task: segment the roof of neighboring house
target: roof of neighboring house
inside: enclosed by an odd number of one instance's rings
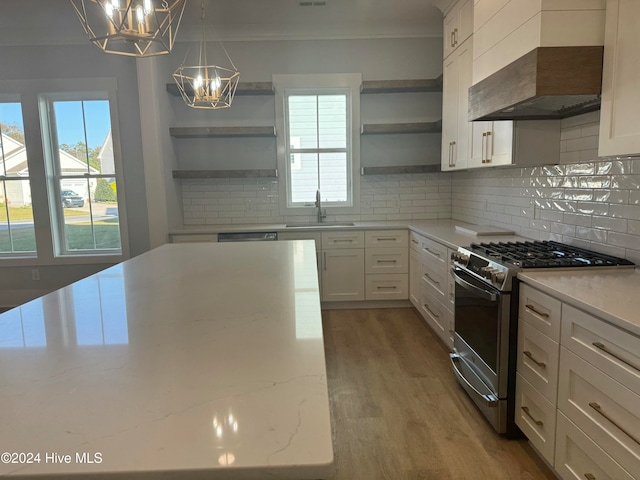
[[[2,141],[5,146],[9,143],[7,139],[18,145],[18,148],[14,148],[8,156],[5,150],[5,158],[6,176],[28,176],[27,152],[24,146],[15,140],[2,134]],[[59,150],[59,157],[61,169],[61,173],[66,174],[81,174],[87,172],[87,164],[76,158],[63,150]],[[101,173],[96,169],[89,165],[89,173],[94,174]]]
[[[6,157],[7,156],[17,149],[24,148],[23,144],[9,136],[5,134],[1,134],[0,139],[0,145],[2,145],[2,151]]]

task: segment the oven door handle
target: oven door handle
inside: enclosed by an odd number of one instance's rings
[[[449,354],[451,362],[453,367],[454,373],[458,379],[466,385],[478,398],[486,407],[493,408],[497,407],[498,402],[498,398],[493,395],[488,395],[484,394],[479,391],[468,381],[460,370],[458,365],[462,360],[458,354],[454,353]]]
[[[454,277],[455,282],[462,286],[464,288],[472,291],[479,296],[484,299],[493,302],[497,301],[497,294],[491,292],[478,287],[460,277],[457,272],[457,268],[452,268],[451,272]]]

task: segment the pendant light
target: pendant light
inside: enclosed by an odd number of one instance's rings
[[[170,53],[172,49],[187,0],[69,0],[73,7],[91,43],[106,53],[139,57],[143,57]]]
[[[240,73],[235,66],[221,41],[219,43],[229,63],[228,67],[213,64],[209,64],[207,56],[207,46],[205,12],[205,5],[202,1],[202,17],[201,38],[197,62],[189,66],[185,65],[189,55],[189,49],[182,64],[177,68],[173,74],[174,79],[186,105],[192,108],[207,109],[220,109],[230,107],[239,81]]]

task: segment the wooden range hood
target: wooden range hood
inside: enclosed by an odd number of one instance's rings
[[[539,47],[474,85],[469,90],[469,120],[507,120],[560,119],[599,109],[602,80],[603,46],[579,46],[577,47]]]

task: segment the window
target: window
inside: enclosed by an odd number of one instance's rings
[[[41,97],[41,110],[48,175],[49,203],[52,210],[55,248],[58,255],[97,253],[120,253],[121,246],[114,150],[111,127],[111,117],[107,93],[84,94],[51,94]]]
[[[0,102],[0,255],[6,256],[30,254],[36,253],[36,244],[28,165],[21,105],[19,101]]]
[[[349,175],[350,167],[348,107],[349,102],[348,93],[302,94],[291,93],[286,96],[286,109],[288,145],[288,155],[291,160],[288,171],[288,205],[304,205],[315,201],[316,191],[320,189],[322,201],[330,205],[349,204],[351,197]]]
[[[279,183],[280,210],[288,215],[314,215],[316,191],[320,191],[322,203],[329,215],[359,213],[359,166],[360,138],[359,91],[362,80],[360,74],[319,74],[315,75],[273,75],[273,81],[276,92],[276,129],[284,135],[277,135],[278,153],[278,166],[282,179]]]

